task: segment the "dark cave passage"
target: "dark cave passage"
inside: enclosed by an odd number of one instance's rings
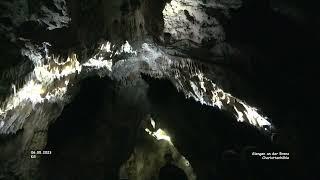
[[[235,21],[230,21],[225,27],[228,35],[227,40],[235,47],[242,49],[242,52],[250,54],[251,61],[250,65],[251,67],[247,74],[242,75],[250,80],[250,82],[255,88],[257,93],[257,97],[263,97],[259,100],[255,99],[257,106],[263,109],[272,119],[274,124],[279,128],[280,134],[279,140],[283,142],[281,146],[290,149],[296,162],[295,172],[301,176],[315,176],[316,171],[313,166],[315,159],[320,159],[318,154],[314,148],[314,142],[311,137],[317,132],[313,115],[317,114],[316,108],[316,102],[313,97],[308,98],[309,95],[316,93],[317,89],[314,85],[314,78],[317,77],[317,66],[313,60],[319,56],[317,48],[319,43],[320,38],[317,23],[314,18],[301,21],[275,10],[266,4],[263,6],[257,4],[255,8],[245,7],[238,11],[233,12]],[[315,12],[313,7],[303,7],[313,4],[300,1],[289,1],[295,3],[305,11],[308,17]]]
[[[288,165],[292,162],[284,161],[271,161],[267,162],[251,155],[254,152],[286,152],[288,150],[271,143],[269,139],[254,128],[244,123],[236,122],[235,117],[228,113],[219,109],[201,105],[197,102],[191,99],[186,99],[182,93],[177,94],[176,90],[170,82],[165,80],[156,80],[144,75],[144,79],[150,84],[149,95],[153,110],[156,122],[158,118],[161,127],[168,130],[173,142],[179,150],[191,163],[197,175],[198,179],[232,179],[236,178],[245,179],[284,179],[289,171]]]
[[[112,95],[113,91],[112,86],[112,81],[107,79],[100,79],[97,77],[92,77],[84,80],[81,84],[79,92],[74,99],[72,103],[68,104],[61,115],[56,121],[50,128],[49,133],[51,130],[53,135],[51,141],[52,145],[62,145],[61,143],[68,140],[68,138],[73,138],[82,135],[90,134],[89,130],[90,131],[96,128],[95,123],[99,117],[98,116],[103,107],[104,101],[107,98],[112,100]],[[59,133],[53,131],[57,131],[59,128]],[[50,133],[48,138],[51,138]],[[50,143],[47,145],[50,146]]]
[[[49,129],[47,149],[53,151],[52,155],[41,160],[43,175],[50,179],[88,179],[94,175],[96,179],[117,179],[120,165],[128,159],[136,143],[136,135],[143,129],[137,128],[146,113],[127,104],[117,104],[122,97],[116,94],[117,85],[109,79],[100,79],[96,77],[85,79],[81,84],[80,91],[72,103],[67,106],[59,118]],[[287,151],[270,143],[268,138],[252,127],[246,124],[236,122],[231,114],[212,107],[203,106],[191,99],[185,99],[184,95],[178,92],[168,80],[156,80],[146,76],[142,77],[149,84],[148,97],[151,105],[150,112],[161,129],[167,130],[177,148],[191,163],[199,179],[220,179],[231,178],[229,172],[233,171],[232,175],[245,178],[271,179],[282,179],[268,174],[271,170],[284,174],[289,171],[285,168],[288,162],[268,162],[258,160],[250,155],[254,151],[259,152],[264,151],[285,152]]]
[[[79,94],[75,98],[73,102],[66,107],[61,115],[53,125],[49,129],[47,149],[52,151],[53,155],[42,160],[44,173],[47,179],[93,179],[117,179],[118,169],[123,161],[127,159],[131,153],[134,142],[136,127],[141,118],[139,112],[135,112],[132,107],[118,103],[122,101],[116,101],[115,88],[115,84],[107,78],[101,79],[97,77],[93,77],[87,79],[82,82]]]

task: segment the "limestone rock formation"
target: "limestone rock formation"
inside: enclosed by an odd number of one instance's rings
[[[317,55],[315,50],[319,37],[317,26],[319,20],[313,8],[308,5],[299,7],[284,0],[277,2],[264,0],[260,3],[250,0],[91,0],[7,0],[0,3],[0,179],[117,179],[124,174],[132,179],[157,179],[159,169],[163,164],[164,149],[174,151],[175,163],[187,172],[189,179],[222,179],[238,177],[246,179],[283,179],[289,177],[288,172],[294,172],[291,177],[309,175],[308,167],[296,162],[304,158],[305,151],[300,147],[313,145],[306,138],[312,130],[298,119],[309,118],[312,103],[309,97],[311,84],[305,79],[313,79],[315,70],[310,60]],[[296,160],[289,166],[287,162],[264,164],[247,155],[252,151],[290,151],[290,159]],[[52,155],[42,155],[33,159],[32,152],[52,150]],[[163,137],[167,142],[158,142],[161,131],[171,135]],[[144,122],[153,118],[157,120],[151,122],[152,132]],[[233,176],[227,173],[228,169],[235,172]],[[274,169],[278,174],[270,174]],[[150,162],[153,166],[145,166]]]

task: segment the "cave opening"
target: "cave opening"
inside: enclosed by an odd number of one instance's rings
[[[66,106],[61,115],[49,129],[47,149],[53,151],[53,155],[41,161],[43,173],[48,179],[65,178],[88,179],[95,173],[95,179],[102,179],[106,178],[117,179],[120,166],[127,161],[137,143],[141,145],[138,135],[144,136],[141,126],[141,122],[147,114],[151,114],[159,127],[169,132],[172,141],[180,152],[189,160],[199,178],[204,179],[218,178],[222,179],[227,177],[231,168],[237,175],[245,178],[250,176],[263,177],[271,170],[283,171],[283,166],[274,163],[266,164],[251,158],[250,153],[261,150],[279,151],[281,149],[270,143],[269,139],[253,127],[247,124],[235,122],[233,115],[215,108],[205,106],[191,99],[186,99],[182,93],[178,93],[170,81],[155,79],[143,74],[141,79],[148,84],[146,100],[138,100],[141,108],[132,107],[133,100],[125,100],[129,92],[131,98],[135,93],[143,91],[140,86],[119,88],[118,84],[107,78],[90,77],[81,82],[79,94],[74,98],[73,102]],[[251,163],[249,167],[239,168],[247,163]],[[263,172],[257,169],[257,165],[264,168]],[[118,89],[139,89],[137,90],[120,90]]]
[[[177,93],[170,81],[154,79],[144,75],[144,79],[149,83],[150,87],[148,94],[152,105],[152,112],[154,112],[155,120],[159,119],[160,125],[170,133],[171,139],[178,149],[192,164],[198,179],[215,179],[238,178],[248,179],[252,177],[258,179],[278,179],[285,176],[288,172],[287,166],[289,162],[271,162],[267,163],[259,158],[252,157],[252,152],[276,152],[280,151],[285,152],[285,148],[273,144],[268,137],[263,134],[253,127],[245,123],[236,122],[233,115],[225,111],[200,104],[192,99],[185,99],[184,93]],[[159,93],[161,88],[161,96]]]
[[[61,115],[49,129],[47,149],[53,152],[52,157],[44,158],[41,162],[45,176],[49,179],[90,179],[94,173],[96,179],[103,179],[107,178],[116,179],[117,175],[117,168],[130,154],[134,132],[134,124],[130,124],[132,127],[131,131],[124,122],[120,122],[125,118],[131,118],[133,123],[135,116],[131,116],[129,105],[125,107],[115,102],[115,84],[109,78],[90,77],[81,82],[79,93],[70,104],[66,106]],[[122,110],[130,113],[121,116]]]

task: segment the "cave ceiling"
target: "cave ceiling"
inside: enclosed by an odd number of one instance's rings
[[[161,116],[155,121],[149,115],[157,111],[146,95],[157,81],[166,81],[176,94],[187,102],[192,101],[199,107],[213,109],[208,111],[222,112],[237,124],[250,128],[271,144],[275,142],[275,138],[284,129],[285,133],[296,133],[297,128],[287,127],[282,119],[292,119],[305,102],[302,97],[308,90],[300,93],[294,89],[308,83],[298,78],[312,75],[314,67],[300,64],[294,60],[313,55],[315,46],[307,40],[309,35],[319,39],[316,27],[309,31],[302,28],[318,24],[319,20],[313,7],[303,3],[282,1],[220,0],[91,0],[14,0],[0,2],[0,58],[0,133],[1,137],[0,152],[0,179],[14,173],[11,177],[31,177],[34,170],[39,166],[40,160],[27,163],[29,157],[28,150],[45,150],[48,139],[47,133],[78,95],[84,81],[91,78],[106,80],[119,90],[113,93],[124,103],[131,104],[147,118],[143,117],[139,120],[127,124],[130,133],[138,130],[135,124],[144,121],[151,121],[152,128],[148,125],[141,126],[144,133],[153,137],[148,143],[159,148],[167,147],[173,150],[180,163],[189,165],[183,167],[189,172],[190,179],[195,179],[198,170],[198,179],[206,179],[196,159],[185,150],[178,151],[187,140],[172,143],[167,133],[179,136],[177,126],[183,127],[183,122],[169,123],[175,119],[163,120],[164,127],[155,127],[165,116]],[[138,166],[140,162],[149,163],[140,157],[149,152],[141,144],[134,147],[136,154],[128,154],[122,161],[122,169],[133,166],[128,162],[134,162]],[[161,96],[165,96],[166,92],[159,86],[155,91]],[[130,176],[142,176],[146,179],[150,178],[142,171]],[[188,160],[195,163],[193,171]],[[145,172],[152,174],[153,170],[146,168]],[[293,36],[297,45],[290,43]],[[167,144],[158,144],[162,138]],[[186,125],[186,129],[192,129],[192,125]],[[206,127],[202,131],[210,131],[210,127]],[[128,113],[128,109],[123,109],[123,113]],[[278,113],[282,108],[285,113]],[[150,158],[156,156],[149,153]],[[166,133],[163,128],[169,129]],[[214,122],[219,127],[219,122]],[[177,143],[177,148],[172,144]],[[293,76],[298,73],[302,75]]]

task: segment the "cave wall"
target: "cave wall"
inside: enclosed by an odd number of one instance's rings
[[[48,0],[44,1],[24,0],[0,1],[0,76],[0,102],[15,92],[11,84],[15,84],[18,91],[25,83],[24,78],[35,68],[29,57],[20,52],[29,42],[40,44],[45,41],[50,43],[50,51],[66,58],[72,52],[77,52],[79,62],[84,62],[95,53],[99,42],[109,40],[120,46],[125,40],[134,41],[143,41],[148,37],[167,48],[180,49],[173,54],[178,52],[189,58],[196,59],[206,67],[208,76],[229,92],[251,104],[262,109],[279,129],[276,145],[290,152],[295,160],[290,170],[296,176],[312,175],[312,167],[307,159],[314,159],[315,150],[311,148],[314,144],[312,137],[316,131],[313,121],[317,106],[314,97],[316,93],[314,82],[317,70],[314,62],[317,57],[317,46],[319,41],[317,9],[311,2],[287,1],[270,1],[256,2],[251,0],[205,1],[176,0],[168,1],[134,0],[125,1]],[[22,113],[16,116],[21,117],[28,116],[28,121],[14,134],[1,136],[0,153],[1,168],[0,178],[7,177],[34,177],[39,175],[37,168],[40,161],[29,161],[29,150],[34,149],[42,149],[46,147],[48,125],[63,111],[61,104],[46,104],[35,107],[40,110],[32,114]],[[198,124],[198,116],[187,114],[192,118],[188,122],[192,125],[186,125],[186,132],[178,130],[187,118],[183,111],[175,108],[183,105],[168,100],[155,107],[152,111],[161,111],[159,118],[176,138],[178,149],[189,159],[202,180],[213,176],[219,171],[230,166],[211,168],[211,162],[206,159],[214,155],[218,163],[222,150],[216,150],[215,147],[229,146],[213,138],[208,140],[213,143],[208,145],[206,141],[198,141],[199,137],[232,136],[222,133],[218,135],[209,133],[214,125],[209,119],[214,112],[208,112],[206,120],[202,124]],[[145,99],[144,91],[141,95],[140,88],[122,89],[116,92],[123,95],[140,95],[136,99]],[[126,129],[135,128],[134,124],[140,117],[129,123],[121,115],[114,117],[125,124],[126,128],[115,130],[119,134]],[[121,98],[116,100],[129,104],[141,111],[140,103],[150,104],[146,101],[125,100]],[[195,150],[187,145],[189,139],[200,147],[206,147],[207,151]],[[118,167],[129,155],[128,151],[115,160]],[[227,129],[232,126],[231,117],[225,116],[216,118],[231,123],[223,126]],[[102,134],[111,144],[116,143],[102,132],[109,131],[109,127],[95,133],[98,135]],[[236,143],[250,137],[243,137],[238,139],[228,138],[224,141]],[[30,106],[21,107],[20,112],[31,112]],[[71,164],[66,164],[66,170],[76,171]],[[198,108],[198,105],[190,105],[190,112]],[[110,176],[115,176],[116,169],[108,171]],[[67,147],[61,149],[67,151],[66,156],[72,154]],[[273,169],[266,165],[264,174]],[[243,131],[252,131],[242,127],[235,126]],[[133,150],[133,145],[126,144],[126,148]],[[272,178],[285,178],[287,170],[281,176]],[[111,164],[103,165],[103,167],[115,168]],[[243,142],[238,150],[249,144]],[[122,126],[120,122],[114,122],[116,127]],[[87,151],[94,151],[100,148],[98,146]],[[40,121],[43,116],[51,120]],[[46,49],[42,47],[41,51],[44,55]],[[126,113],[135,111],[127,108]],[[199,134],[192,134],[193,131],[202,132]],[[265,149],[270,144],[259,147]],[[203,111],[212,111],[200,109],[199,114]],[[176,8],[184,10],[175,12]],[[104,114],[100,116],[110,116],[110,114]],[[133,75],[132,79],[140,78]],[[259,143],[253,140],[251,144]],[[80,141],[77,146],[83,146]],[[89,140],[94,136],[88,135]],[[57,164],[62,163],[57,159]],[[124,108],[120,104],[119,109]]]

